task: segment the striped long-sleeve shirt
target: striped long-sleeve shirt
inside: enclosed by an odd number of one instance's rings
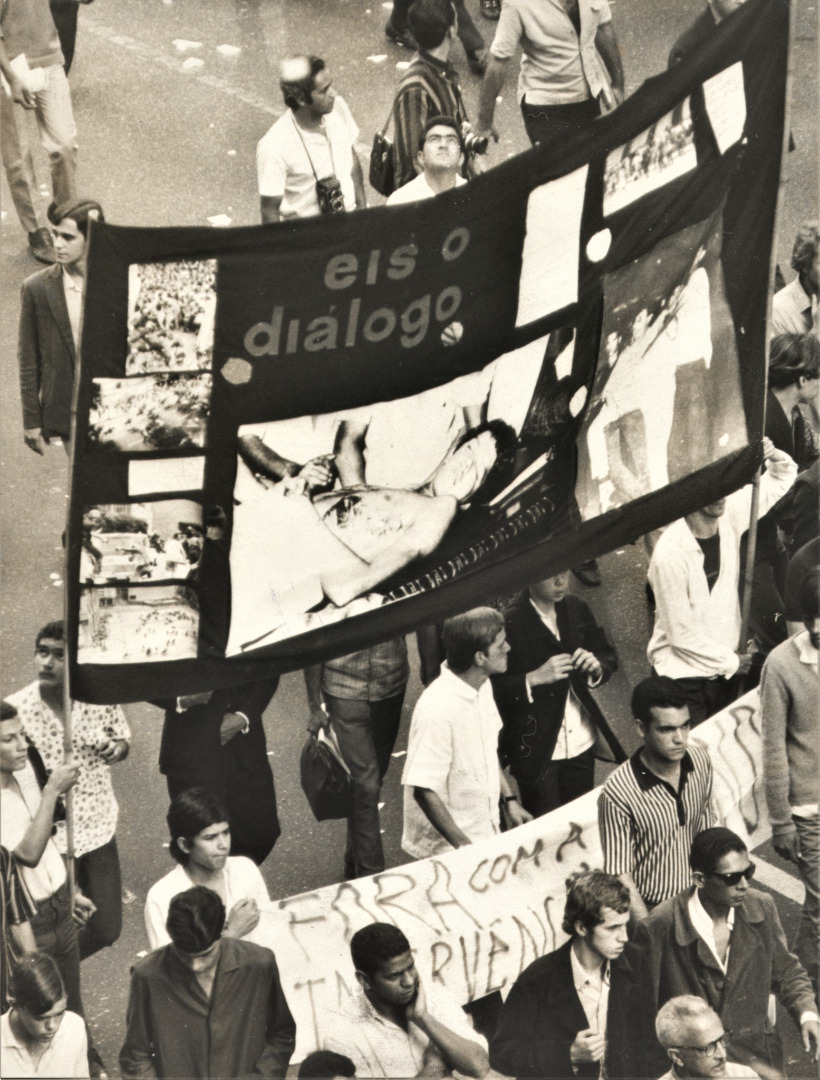
[[[397,91],[393,108],[395,135],[393,151],[395,175],[394,183],[396,190],[415,178],[421,170],[417,160],[421,137],[428,118],[434,116],[454,117],[460,124],[467,119],[459,90],[457,72],[449,63],[445,63],[421,49],[413,58],[402,79]]]
[[[618,875],[631,874],[642,898],[650,908],[682,891],[691,884],[689,853],[694,835],[715,823],[711,805],[712,770],[708,755],[699,746],[691,745],[682,760],[678,790],[649,770],[643,762],[639,751],[615,770],[605,782],[598,803],[599,828],[607,872]]]

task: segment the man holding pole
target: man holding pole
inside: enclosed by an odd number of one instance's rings
[[[674,679],[684,693],[693,725],[729,704],[736,695],[738,678],[749,671],[752,657],[741,640],[741,613],[738,595],[740,539],[750,523],[753,485],[749,485],[725,498],[721,498],[673,523],[658,541],[647,573],[656,601],[655,625],[646,653],[655,673]],[[794,461],[767,438],[762,439],[766,469],[760,480],[757,517],[763,516],[791,487],[798,471]]]

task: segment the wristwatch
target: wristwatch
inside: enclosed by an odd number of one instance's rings
[[[519,801],[519,797],[513,794],[511,795],[503,796],[502,800],[505,806],[514,801],[517,802]]]

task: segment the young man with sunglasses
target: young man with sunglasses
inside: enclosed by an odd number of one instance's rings
[[[783,1075],[783,1053],[779,1037],[768,1017],[773,1014],[769,997],[774,993],[800,1029],[806,1053],[820,1061],[820,1021],[809,978],[797,958],[789,952],[774,901],[768,894],[749,888],[755,869],[742,838],[724,827],[704,829],[693,840],[690,856],[693,886],[659,905],[636,929],[632,966],[636,972],[633,1008],[634,1028],[617,1033],[626,1039],[624,1052],[640,1044],[645,1060],[637,1075],[657,1078],[667,1067],[668,1057],[655,1036],[652,1019],[668,999],[688,993],[705,999],[718,1015],[727,1033],[727,1059],[748,1066],[763,1076]]]

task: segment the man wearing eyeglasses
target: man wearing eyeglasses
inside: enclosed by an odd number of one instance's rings
[[[656,1036],[672,1061],[672,1068],[659,1080],[697,1080],[711,1078],[730,1078],[734,1080],[759,1077],[749,1066],[727,1061],[726,1046],[727,1034],[717,1013],[701,998],[690,995],[682,995],[667,1002],[659,1011],[655,1023]]]
[[[422,172],[417,177],[395,191],[387,200],[388,205],[419,201],[464,184],[466,180],[458,174],[463,162],[464,143],[461,130],[454,117],[436,116],[427,121],[421,139],[417,159]]]
[[[783,1075],[783,1050],[773,1023],[774,1009],[770,996],[775,995],[800,1029],[806,1053],[820,1061],[820,1019],[808,976],[797,958],[789,952],[774,901],[769,895],[749,888],[755,869],[743,840],[725,827],[705,829],[694,837],[690,854],[693,886],[661,904],[636,927],[632,964],[636,972],[633,1007],[634,1029],[617,1033],[629,1040],[621,1050],[627,1055],[635,1041],[642,1047],[644,1062],[637,1075],[653,1078],[662,1074],[668,1060],[652,1029],[652,1017],[671,998],[687,993],[703,998],[717,1013],[727,1032],[727,1059],[750,1067],[764,1077]]]

